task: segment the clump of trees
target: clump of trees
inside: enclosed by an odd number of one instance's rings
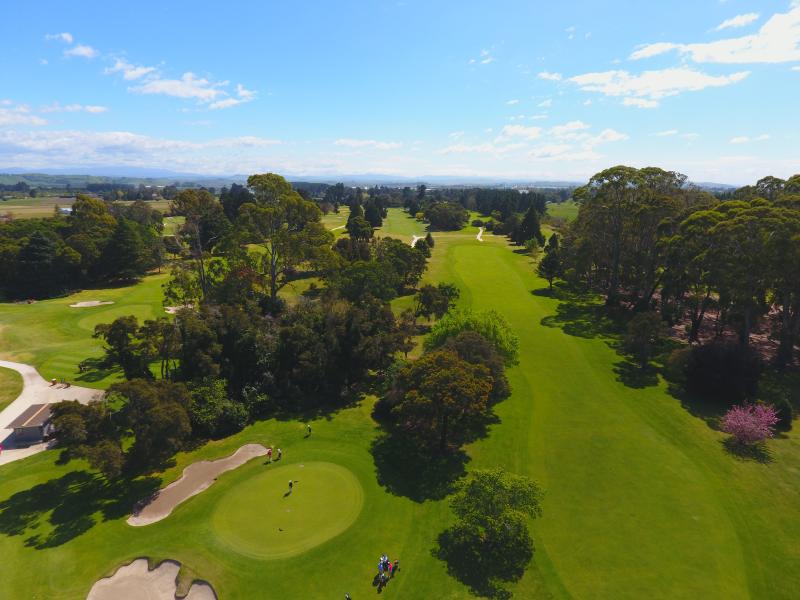
[[[665,325],[684,332],[691,348],[674,351],[668,365],[689,393],[730,402],[756,397],[764,357],[780,369],[795,362],[800,328],[800,174],[785,180],[771,177],[719,197],[691,186],[683,174],[651,167],[639,169],[619,165],[596,174],[573,194],[579,206],[577,219],[563,228],[556,261],[547,255],[541,260],[539,273],[590,288],[604,295],[608,308],[636,315],[625,343],[643,365],[651,357],[661,326],[653,314],[658,314]],[[775,351],[761,342],[754,348],[754,339],[773,339]]]
[[[95,327],[95,337],[103,340],[105,354],[100,364],[84,360],[83,368],[102,367],[121,370],[128,381],[115,387],[104,403],[83,407],[70,404],[58,409],[57,427],[69,432],[59,436],[68,454],[89,458],[91,464],[111,478],[134,468],[157,468],[169,454],[191,440],[222,437],[235,432],[254,420],[271,415],[339,407],[385,380],[399,352],[407,352],[415,327],[404,317],[399,322],[386,302],[418,284],[426,265],[425,254],[396,239],[351,239],[332,248],[332,235],[321,225],[318,205],[299,194],[278,174],[251,175],[247,187],[226,189],[224,205],[207,190],[188,189],[177,192],[171,209],[186,218],[177,235],[183,253],[165,287],[165,301],[179,307],[174,317],[165,316],[140,322],[135,316],[123,316]],[[277,293],[302,271],[321,277],[328,285],[317,294],[289,307]],[[153,427],[140,413],[140,405],[177,426],[169,444],[157,447],[145,439]]]
[[[425,219],[429,222],[431,227],[438,230],[458,230],[465,226],[469,217],[469,212],[459,204],[445,201],[429,203],[424,210]]]
[[[188,411],[191,400],[185,384],[167,381],[149,382],[139,378],[111,386],[105,401],[82,405],[75,401],[57,403],[52,407],[53,423],[58,433],[58,445],[63,448],[67,459],[84,458],[109,480],[125,472],[132,474],[145,470],[159,467],[185,444],[192,432]]]
[[[457,522],[439,535],[436,555],[447,563],[449,572],[479,594],[492,597],[509,597],[510,593],[504,588],[504,584],[519,580],[534,554],[534,545],[528,526],[529,519],[541,516],[543,492],[537,483],[525,477],[509,473],[499,468],[473,471],[449,502]]]
[[[70,215],[41,219],[19,220],[0,224],[0,292],[12,298],[40,298],[52,296],[86,284],[116,280],[133,280],[163,263],[164,249],[161,233],[163,227],[161,214],[142,202],[135,202],[128,206],[113,205],[96,198],[78,194]]]
[[[492,312],[476,314],[463,312],[447,314],[435,324],[425,343],[426,352],[418,359],[404,364],[395,372],[391,389],[381,401],[378,411],[388,417],[387,425],[391,431],[413,438],[418,448],[430,455],[443,455],[482,435],[492,418],[492,406],[509,395],[510,388],[504,373],[505,366],[516,358],[517,340],[502,317]]]

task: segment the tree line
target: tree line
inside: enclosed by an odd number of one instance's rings
[[[547,256],[549,275],[601,292],[609,309],[625,309],[631,313],[656,312],[660,319],[638,320],[639,346],[662,326],[684,331],[691,348],[678,351],[674,357],[675,368],[690,378],[686,385],[706,394],[725,395],[732,401],[754,395],[764,355],[780,369],[795,362],[800,324],[800,174],[785,180],[770,176],[735,191],[723,200],[688,184],[686,175],[653,167],[638,169],[618,165],[595,175],[573,195],[579,206],[577,219],[563,229],[560,246]]]
[[[58,215],[47,219],[18,220],[0,224],[0,292],[10,298],[40,298],[56,295],[87,284],[117,280],[132,280],[163,264],[164,246],[161,237],[163,222],[161,213],[140,202],[125,205],[109,204],[90,196],[78,195],[69,216]]]

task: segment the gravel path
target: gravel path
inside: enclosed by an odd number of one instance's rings
[[[104,391],[75,386],[66,387],[59,384],[53,386],[40,375],[35,367],[26,364],[0,360],[0,366],[17,371],[23,377],[23,392],[0,413],[0,443],[4,447],[0,457],[0,465],[18,460],[47,449],[48,444],[42,443],[16,449],[10,437],[14,430],[8,429],[8,425],[33,404],[53,403],[65,400],[77,400],[83,403],[102,398]]]
[[[482,236],[485,228],[481,227],[480,226],[479,231],[476,237],[477,240],[482,242],[483,241]]]

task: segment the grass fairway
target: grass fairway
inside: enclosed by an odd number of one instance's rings
[[[104,388],[120,378],[121,373],[114,370],[91,369],[81,374],[77,366],[83,359],[102,357],[102,341],[91,338],[96,324],[110,322],[121,316],[133,314],[141,321],[163,315],[161,284],[165,282],[168,274],[147,276],[141,283],[125,287],[86,290],[60,298],[36,302],[32,304],[0,303],[0,358],[33,364],[37,367],[44,378],[64,378],[70,382],[89,387]],[[83,308],[71,308],[70,304],[89,300],[111,301],[115,304]]]
[[[15,371],[0,367],[0,412],[21,393],[23,385],[22,377]]]
[[[259,559],[285,558],[299,554],[322,543],[344,531],[356,520],[363,506],[363,491],[356,477],[348,470],[336,464],[325,462],[311,462],[276,467],[253,477],[220,498],[212,517],[212,527],[216,536],[230,551]],[[294,481],[293,490],[288,490],[288,480]]]
[[[375,237],[393,237],[410,242],[414,235],[421,236],[426,236],[427,225],[410,216],[402,208],[390,208],[385,219],[381,227],[375,230]]]
[[[563,220],[568,222],[576,218],[578,211],[578,204],[571,200],[559,203],[548,203],[547,205],[546,214],[555,219]]]
[[[769,442],[771,458],[765,463],[735,458],[723,450],[723,435],[683,408],[661,382],[636,378],[610,345],[594,306],[569,295],[551,296],[533,272],[530,257],[514,253],[501,238],[488,235],[479,243],[471,231],[438,236],[426,281],[451,281],[462,289],[461,306],[501,311],[520,338],[520,364],[508,371],[514,394],[495,408],[499,419],[487,438],[470,445],[468,469],[497,465],[536,478],[546,489],[543,517],[533,522],[537,553],[525,576],[513,589],[517,598],[734,598],[795,598],[800,587],[800,437],[793,431]],[[382,594],[392,598],[467,598],[469,591],[447,575],[445,566],[430,554],[437,535],[452,519],[445,501],[410,499],[416,469],[411,465],[403,482],[370,452],[378,431],[370,416],[373,400],[368,400],[315,421],[312,436],[305,439],[303,424],[295,421],[262,421],[234,436],[177,457],[176,464],[163,474],[124,485],[104,485],[76,463],[57,465],[57,453],[47,452],[0,468],[0,553],[4,562],[0,598],[84,598],[94,580],[137,556],[178,559],[188,571],[211,582],[221,598],[334,598],[348,592],[356,599],[376,595],[371,582],[381,552],[401,560],[401,571]],[[124,523],[133,501],[176,479],[191,461],[222,457],[249,441],[283,448],[283,463],[267,465],[257,459],[220,477],[215,485],[181,505],[166,520],[134,529]],[[55,351],[46,347],[49,338],[57,347],[98,349],[63,299],[27,306],[0,306],[3,351],[10,341],[48,376]],[[160,309],[155,277],[132,289],[84,292],[81,299],[114,299],[125,305]],[[314,507],[321,500],[342,531],[321,535]],[[282,521],[310,526],[292,538],[278,539],[274,530]],[[289,501],[296,514],[280,513],[288,478],[300,480]],[[300,465],[337,465],[330,471],[295,475]],[[267,559],[295,544],[306,547],[297,554]],[[312,496],[300,496],[313,473],[317,488]],[[360,488],[364,506],[357,513],[355,495]],[[410,224],[388,220],[396,232]],[[85,311],[122,308],[114,305]]]

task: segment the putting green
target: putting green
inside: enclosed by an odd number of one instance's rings
[[[326,462],[311,462],[302,464],[293,464],[269,469],[237,486],[219,499],[212,517],[212,528],[219,541],[237,553],[261,559],[285,558],[299,554],[332,538],[346,530],[357,518],[363,505],[363,489],[354,475],[344,467]],[[291,493],[287,494],[289,479],[295,482]]]

